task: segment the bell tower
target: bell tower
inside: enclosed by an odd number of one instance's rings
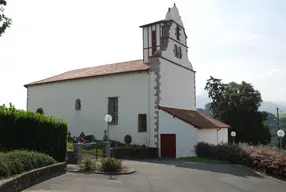
[[[156,56],[160,55],[159,56],[181,65],[190,69],[192,69],[192,66],[188,58],[188,54],[187,37],[183,23],[176,4],[174,4],[172,8],[168,8],[165,19],[155,22],[151,23],[141,26],[143,33],[143,59],[144,63],[149,63],[149,58],[153,56],[156,51]]]

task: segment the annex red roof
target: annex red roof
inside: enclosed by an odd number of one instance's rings
[[[143,60],[136,60],[132,61],[129,61],[123,62],[104,65],[98,66],[79,69],[69,71],[58,75],[41,80],[24,85],[26,87],[43,84],[55,82],[65,81],[79,79],[94,77],[101,76],[116,74],[130,72],[140,71],[144,71],[149,69],[149,67],[147,64],[143,63]]]
[[[207,116],[197,111],[191,110],[182,109],[166,107],[160,106],[159,108],[164,111],[185,122],[197,128],[230,128],[230,125],[228,125],[222,122]]]

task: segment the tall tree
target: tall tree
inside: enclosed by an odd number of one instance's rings
[[[267,117],[267,113],[258,111],[258,109],[262,101],[260,92],[254,89],[252,85],[243,81],[239,84],[234,82],[231,82],[227,84],[222,83],[222,80],[215,78],[211,76],[207,81],[205,88],[208,92],[208,96],[212,99],[210,106],[210,108],[213,113],[214,117],[232,126],[229,132],[235,130],[237,134],[235,138],[235,142],[246,142],[254,144],[267,144],[270,140],[270,132],[268,126],[264,126],[263,122]],[[231,139],[229,133],[229,141]]]
[[[12,22],[12,20],[4,15],[4,5],[5,7],[7,3],[6,0],[0,0],[0,38],[4,32],[5,32],[8,27],[10,27],[10,26]]]

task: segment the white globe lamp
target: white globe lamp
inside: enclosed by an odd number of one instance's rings
[[[234,143],[234,139],[236,135],[236,133],[237,132],[233,131],[232,130],[231,135],[233,139],[233,145]]]
[[[105,121],[106,123],[110,123],[112,120],[112,116],[108,114],[105,116]]]
[[[280,143],[280,149],[282,149],[282,139],[285,135],[285,132],[284,131],[280,129],[280,130],[277,131],[277,136],[279,137]]]

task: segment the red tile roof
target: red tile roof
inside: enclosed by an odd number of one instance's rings
[[[64,81],[71,80],[87,78],[115,74],[130,72],[140,71],[144,71],[149,69],[148,65],[143,63],[143,60],[135,60],[133,61],[129,61],[118,63],[104,65],[98,66],[79,69],[74,70],[70,71],[51,77],[39,81],[33,82],[25,85],[23,86],[28,87],[34,85],[44,84],[48,83]]]
[[[182,109],[166,107],[160,106],[159,108],[164,111],[185,122],[197,128],[203,128],[201,129],[208,128],[230,128],[230,125],[228,125],[222,122],[207,116],[197,111],[191,110]]]

